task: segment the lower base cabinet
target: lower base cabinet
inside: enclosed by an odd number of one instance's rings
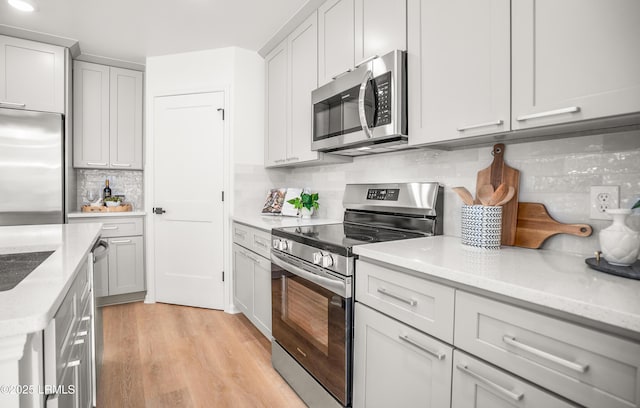
[[[241,311],[266,337],[271,338],[271,265],[269,260],[234,243],[233,248],[233,270],[234,274],[233,283],[233,291],[234,303]]]
[[[510,408],[514,407],[529,408],[574,408],[578,407],[540,389],[512,375],[458,350],[454,350],[453,368],[452,408]]]
[[[353,405],[360,408],[413,407],[449,407],[451,400],[452,356],[453,351],[452,347],[368,307],[356,302],[355,308],[354,385]]]

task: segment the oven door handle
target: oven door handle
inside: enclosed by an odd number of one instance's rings
[[[303,269],[297,266],[293,265],[277,256],[276,254],[272,253],[271,258],[272,263],[297,276],[312,282],[344,298],[350,298],[351,296],[350,284],[348,284],[346,280],[331,276],[321,276],[315,273]]]

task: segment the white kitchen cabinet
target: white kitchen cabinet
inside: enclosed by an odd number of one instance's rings
[[[117,295],[127,293],[139,292],[145,290],[143,261],[143,240],[140,235],[135,237],[128,237],[112,238],[108,240],[109,246],[108,262],[109,280],[109,295]]]
[[[452,357],[452,347],[367,307],[360,303],[355,305],[354,385],[353,407],[416,407],[420,406],[439,407],[449,407],[451,399]]]
[[[640,48],[637,43],[640,36],[640,2],[633,0],[604,1],[600,0],[521,0],[512,2],[512,84],[513,88],[512,105],[512,126],[513,130],[623,114],[640,111]]]
[[[385,0],[355,0],[355,64],[374,56],[380,56],[397,49],[402,50],[407,50],[407,0],[396,0],[392,2]]]
[[[271,315],[271,263],[269,258],[270,254],[270,233],[239,223],[233,223],[233,296],[234,304],[267,338],[271,339],[272,320]]]
[[[74,168],[142,169],[142,102],[143,72],[123,69],[79,61],[74,61],[74,88]]]
[[[510,0],[456,0],[443,2],[434,0],[408,0],[408,69],[409,141],[410,146],[501,132],[510,130]]]
[[[318,82],[320,86],[329,82],[336,76],[353,68],[355,57],[355,5],[354,0],[329,0],[318,8]]]
[[[317,14],[313,13],[266,57],[266,98],[267,102],[266,113],[265,167],[278,167],[351,161],[349,157],[334,156],[311,150],[312,132],[312,113],[311,92],[317,88],[318,57],[317,52]]]
[[[100,258],[94,266],[94,290],[99,306],[115,303],[140,300],[146,289],[145,279],[144,260],[143,217],[104,217],[96,216],[94,217],[70,218],[68,223],[94,223],[98,222],[103,223],[101,237],[109,244],[109,251],[107,256]]]
[[[552,408],[577,408],[577,405],[570,404],[564,400],[527,383],[519,378],[489,365],[458,350],[454,350],[454,358],[452,399],[451,408],[466,408],[470,407],[483,408],[535,408],[539,407]]]
[[[286,164],[287,146],[287,118],[288,100],[287,93],[289,77],[288,70],[288,52],[286,40],[278,46],[265,58],[266,74],[266,114],[265,167]]]
[[[5,36],[0,36],[0,107],[7,107],[50,112],[65,113],[64,107],[65,99],[65,59],[63,47]]]

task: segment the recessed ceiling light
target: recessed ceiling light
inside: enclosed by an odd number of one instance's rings
[[[28,12],[32,12],[36,10],[36,6],[31,2],[27,0],[8,0],[8,3],[15,8],[21,11]]]

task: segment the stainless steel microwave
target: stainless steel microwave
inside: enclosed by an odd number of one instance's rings
[[[407,95],[406,72],[406,55],[404,51],[397,50],[380,57],[376,57],[337,77],[331,82],[317,89],[312,92],[313,116],[313,127],[312,150],[352,156],[395,150],[407,146]]]

